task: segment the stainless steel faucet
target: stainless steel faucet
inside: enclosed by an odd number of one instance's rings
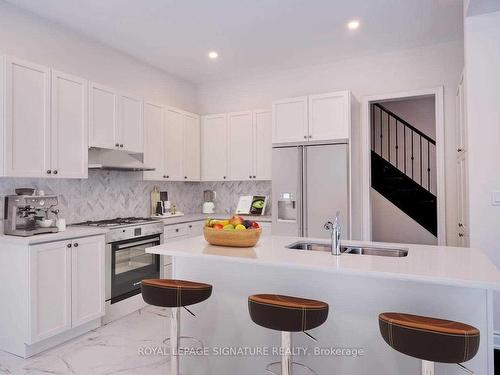
[[[337,210],[334,222],[329,221],[324,224],[324,228],[325,230],[329,230],[331,234],[331,254],[334,255],[341,255],[341,242],[340,238],[341,234],[341,226],[339,222],[339,218],[340,212],[338,211]]]

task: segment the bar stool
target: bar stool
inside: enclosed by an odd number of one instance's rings
[[[382,337],[392,348],[406,355],[422,360],[422,375],[434,375],[434,362],[447,363],[454,363],[470,373],[473,372],[460,364],[473,358],[479,349],[480,337],[480,331],[474,327],[460,322],[394,312],[386,312],[379,315],[379,326]]]
[[[171,366],[171,375],[179,375],[179,358],[178,354],[180,335],[180,311],[182,307],[192,314],[186,307],[187,306],[199,303],[209,298],[212,292],[212,285],[190,281],[167,279],[144,279],[141,284],[141,288],[142,296],[145,302],[151,305],[171,308],[170,332]]]
[[[270,368],[281,363],[281,375],[292,375],[293,364],[299,366],[315,374],[317,373],[306,365],[292,361],[291,351],[292,349],[291,332],[302,332],[311,337],[306,331],[317,327],[323,324],[326,320],[328,316],[329,307],[327,303],[320,301],[300,298],[289,296],[269,294],[257,294],[248,297],[248,306],[250,316],[253,322],[260,326],[274,330],[281,331],[281,348],[282,354],[281,361],[272,363],[266,367],[266,371],[272,374],[278,374]]]

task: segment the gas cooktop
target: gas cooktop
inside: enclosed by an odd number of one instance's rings
[[[151,218],[143,217],[127,217],[125,218],[118,218],[102,220],[94,221],[87,221],[74,224],[75,225],[82,226],[105,227],[117,227],[126,225],[139,224],[143,224],[151,222],[155,222],[159,220]]]

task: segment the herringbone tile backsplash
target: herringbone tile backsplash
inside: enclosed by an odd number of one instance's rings
[[[177,209],[185,213],[200,213],[203,200],[203,190],[209,189],[217,191],[216,211],[220,213],[229,213],[234,212],[240,195],[271,195],[271,181],[213,182],[170,182],[142,181],[142,172],[129,172],[90,170],[88,179],[64,179],[0,178],[0,196],[14,194],[14,189],[18,187],[31,187],[44,190],[45,194],[57,194],[59,198],[60,217],[65,217],[68,223],[73,223],[88,220],[95,220],[131,216],[149,216],[150,206],[150,193],[154,186],[159,186],[161,190],[168,191],[170,200],[177,205]],[[3,198],[0,204],[3,219]],[[267,213],[271,213],[270,204]]]

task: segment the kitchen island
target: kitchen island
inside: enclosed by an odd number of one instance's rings
[[[404,257],[390,257],[350,254],[334,256],[328,252],[291,249],[285,247],[305,238],[266,236],[255,247],[243,249],[211,246],[201,236],[151,248],[147,252],[172,256],[174,261],[173,274],[175,278],[211,283],[214,288],[212,297],[203,303],[192,306],[197,318],[184,314],[182,320],[183,335],[195,336],[204,341],[211,355],[182,358],[181,363],[187,370],[199,374],[229,373],[254,374],[268,363],[280,359],[272,353],[272,347],[279,347],[280,333],[256,326],[251,320],[247,310],[247,297],[252,294],[265,293],[285,294],[324,301],[330,304],[330,314],[326,323],[310,332],[318,339],[317,344],[301,333],[293,334],[294,346],[308,349],[295,359],[312,367],[320,373],[357,374],[386,374],[419,373],[420,361],[393,351],[380,337],[377,318],[379,313],[386,311],[397,311],[461,321],[476,326],[481,332],[481,346],[475,358],[466,364],[476,373],[493,375],[493,323],[492,292],[500,289],[500,273],[482,250],[464,248],[344,241],[344,245],[406,249],[409,253]],[[270,355],[221,355],[221,348],[271,348]],[[436,374],[461,374],[458,366],[437,364]],[[332,348],[352,349],[357,355],[336,355]]]

